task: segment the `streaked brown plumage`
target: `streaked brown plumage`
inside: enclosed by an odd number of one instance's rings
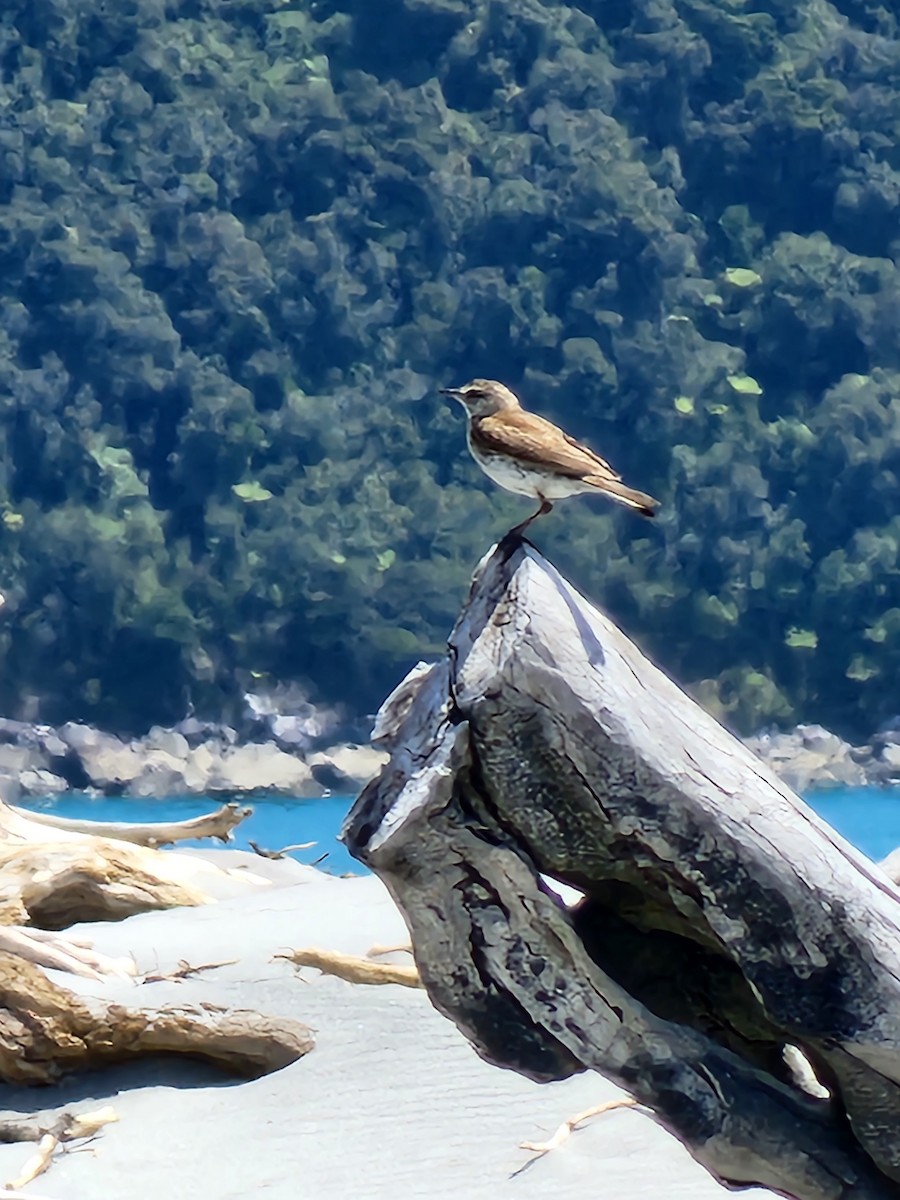
[[[495,381],[477,379],[461,388],[441,390],[462,404],[467,414],[467,439],[473,458],[489,477],[507,490],[533,497],[541,502],[539,509],[516,529],[520,531],[538,516],[551,510],[553,500],[596,490],[648,517],[653,516],[659,503],[648,495],[627,486],[604,459],[546,419],[523,410],[517,397],[504,385]]]

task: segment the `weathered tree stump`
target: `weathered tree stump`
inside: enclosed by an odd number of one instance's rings
[[[343,833],[349,849],[386,882],[407,919],[422,980],[434,1004],[457,1024],[485,1059],[544,1081],[595,1068],[627,1089],[681,1140],[708,1170],[728,1185],[761,1184],[801,1199],[900,1197],[900,894],[878,870],[821,821],[747,749],[693,702],[529,545],[506,540],[483,561],[443,662],[410,676],[385,703],[376,730],[392,759],[356,802]],[[785,1061],[786,1047],[799,1048],[830,1095],[812,1095]],[[573,885],[584,897],[568,909],[541,876]]]

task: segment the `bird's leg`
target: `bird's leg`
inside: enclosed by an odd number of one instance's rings
[[[541,503],[539,508],[530,516],[524,521],[511,529],[506,537],[521,536],[531,523],[539,517],[548,513],[552,510],[552,503],[541,497]]]

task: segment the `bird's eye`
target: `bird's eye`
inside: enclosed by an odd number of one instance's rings
[[[479,389],[471,389],[466,392],[466,400],[479,400],[484,398],[484,392]]]

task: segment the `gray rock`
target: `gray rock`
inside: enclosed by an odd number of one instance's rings
[[[19,721],[8,718],[0,718],[0,742],[7,743],[18,744],[23,738],[27,738],[34,727],[26,722]]]
[[[97,746],[105,739],[111,739],[118,743],[120,741],[112,735],[103,734],[89,725],[76,722],[68,722],[57,730],[57,736],[64,745],[78,753],[84,748]]]
[[[293,715],[277,715],[269,719],[267,723],[276,744],[287,752],[307,750],[312,744],[315,736],[311,731],[308,718]]]
[[[803,747],[807,749],[816,751],[829,757],[834,756],[839,756],[849,749],[849,744],[830,731],[819,725],[801,725],[797,726],[795,733],[800,737]]]
[[[894,744],[887,744],[882,750],[878,758],[879,761],[887,766],[890,771],[900,773],[900,745]]]
[[[866,764],[867,775],[871,783],[885,785],[900,781],[900,746],[892,742],[884,743],[881,739],[881,735],[876,735],[879,743],[872,748],[872,756]]]
[[[289,749],[306,749],[327,738],[334,738],[341,724],[341,717],[337,710],[314,705],[299,684],[277,685],[270,690],[245,693],[245,723],[252,732],[262,731]]]
[[[331,791],[358,791],[378,772],[387,761],[389,756],[386,752],[369,745],[343,744],[309,756],[307,761],[317,781]]]
[[[761,758],[794,790],[802,792],[814,787],[844,787],[865,786],[870,780],[871,755],[866,747],[854,747],[830,731],[818,725],[801,725],[789,732],[768,732],[746,739],[747,746]]]
[[[310,767],[302,760],[285,752],[272,743],[250,743],[214,753],[208,779],[209,791],[238,792],[279,792],[300,797],[321,796],[324,789],[313,777]]]
[[[19,781],[18,776],[11,776],[0,773],[0,803],[11,804],[16,804],[21,796],[21,787]]]
[[[47,729],[39,734],[39,744],[47,756],[52,759],[57,758],[64,758],[69,752],[69,748],[62,740],[53,729]]]
[[[18,781],[21,791],[27,795],[34,796],[45,796],[58,795],[66,792],[70,789],[67,781],[63,778],[46,769],[27,769],[19,774]]]
[[[8,744],[0,744],[0,773],[7,774],[15,774],[36,767],[46,765],[43,756],[28,747]]]
[[[144,753],[110,735],[99,735],[97,740],[86,739],[77,751],[78,757],[91,786],[108,793],[124,792],[144,769],[146,757]]]
[[[238,738],[237,730],[229,726],[213,722],[202,721],[192,716],[184,719],[174,727],[174,731],[186,739],[190,747],[197,747],[208,741],[219,742],[229,745],[237,744]]]
[[[788,763],[783,765],[779,773],[780,777],[797,792],[805,792],[813,788],[865,786],[868,781],[865,770],[849,758],[838,760],[829,760],[826,756],[812,752],[800,753]]]
[[[188,762],[185,758],[177,757],[161,749],[144,750],[142,746],[141,751],[143,761],[141,770],[128,784],[128,794],[140,797],[164,798],[176,795],[197,794],[203,792],[206,776],[201,776],[197,781],[200,786],[194,786],[193,773],[189,771]]]
[[[176,731],[154,726],[145,737],[131,744],[151,750],[161,751],[175,759],[184,761],[189,757],[190,749],[187,739],[182,733]]]

